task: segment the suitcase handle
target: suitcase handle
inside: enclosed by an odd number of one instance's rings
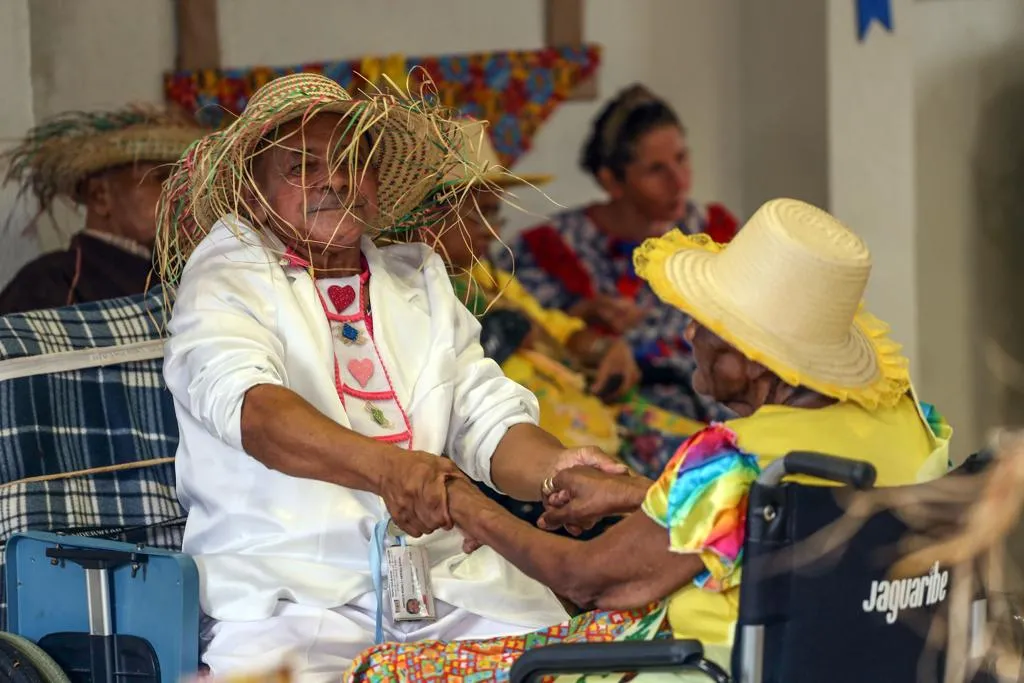
[[[93,680],[99,683],[114,683],[118,676],[113,625],[113,613],[111,607],[109,574],[110,570],[130,563],[133,578],[140,567],[148,561],[148,556],[134,552],[79,548],[66,548],[58,545],[45,550],[45,554],[54,565],[67,561],[81,566],[85,572],[88,606],[89,634]]]
[[[62,561],[70,561],[87,570],[110,570],[126,564],[131,564],[134,576],[140,566],[148,561],[148,555],[133,552],[76,548],[66,548],[59,545],[45,550],[46,557],[50,558],[52,564],[57,564]]]

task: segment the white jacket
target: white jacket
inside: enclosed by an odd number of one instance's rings
[[[201,601],[204,612],[217,620],[246,621],[270,617],[279,599],[328,608],[342,605],[373,589],[369,566],[369,545],[374,524],[387,516],[383,501],[373,494],[272,471],[241,450],[240,412],[245,391],[259,383],[288,386],[329,418],[346,427],[350,425],[333,380],[333,339],[313,282],[307,271],[278,259],[255,232],[235,217],[218,222],[189,259],[175,298],[163,373],[174,400],[181,433],[176,462],[178,494],[188,513],[183,550],[195,557],[201,574]],[[411,419],[414,449],[448,456],[471,477],[490,485],[491,456],[510,425],[537,421],[538,409],[534,395],[503,376],[497,364],[484,357],[479,341],[480,325],[455,296],[442,260],[425,245],[413,244],[377,248],[365,238],[361,246],[371,273],[369,294],[374,317],[375,339],[398,399]],[[437,533],[414,541],[428,546],[436,598],[485,617],[531,628],[545,627],[566,618],[554,595],[486,547],[466,557],[457,531]],[[244,233],[241,240],[233,234],[229,221]]]

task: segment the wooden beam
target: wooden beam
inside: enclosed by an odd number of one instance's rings
[[[217,0],[176,0],[177,43],[176,68],[180,70],[189,70],[220,67],[220,52],[217,15]]]
[[[545,46],[578,46],[584,44],[584,0],[545,0],[545,27]],[[597,79],[592,76],[579,84],[568,99],[573,100],[595,100],[598,96]]]

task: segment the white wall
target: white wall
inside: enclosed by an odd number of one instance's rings
[[[32,66],[36,119],[67,110],[115,107],[134,101],[163,102],[162,74],[174,64],[174,19],[172,2],[145,0],[50,0],[42,2],[29,2],[31,12]]]
[[[918,282],[922,372],[949,412],[957,414],[959,427],[979,445],[987,429],[1001,424],[1024,424],[1024,387],[1007,385],[1007,378],[983,364],[983,351],[989,343],[997,343],[1019,362],[1024,362],[1024,281],[1019,273],[1024,253],[1024,194],[1024,4],[1016,0],[988,0],[984,2],[928,2],[915,5],[913,30],[915,87]]]
[[[739,137],[732,132],[741,149],[742,161],[738,170],[743,194],[742,210],[748,215],[767,200],[778,197],[792,197],[823,207],[829,206],[828,82],[826,3],[821,0],[772,0],[768,2],[747,2],[740,15],[741,99],[738,105]]]
[[[829,176],[832,210],[867,239],[876,262],[867,300],[875,312],[893,324],[895,338],[907,346],[921,397],[937,404],[955,426],[954,453],[959,458],[982,446],[988,427],[1024,423],[1024,391],[1018,375],[1012,387],[1004,367],[994,370],[985,365],[983,351],[993,342],[1024,364],[1024,277],[1017,274],[1024,253],[1022,188],[1024,183],[1024,4],[1018,0],[920,2],[893,0],[895,31],[889,34],[876,24],[863,44],[855,36],[854,3],[832,2],[828,4]]]
[[[960,456],[984,444],[986,431],[996,426],[1024,426],[1024,374],[1020,370],[1024,361],[1024,227],[1024,3],[1014,0],[987,0],[983,2],[924,2],[914,6],[913,49],[915,92],[915,124],[918,282],[922,383],[950,416],[960,436],[955,439]],[[1021,590],[1024,561],[1024,527],[1018,526],[1009,551],[1017,570],[1009,572],[1013,590]],[[991,344],[1001,349],[998,364],[986,363],[986,350]]]
[[[0,92],[4,93],[0,100],[0,146],[6,146],[10,140],[18,140],[33,123],[32,84],[30,70],[29,10],[27,0],[6,0],[0,4]],[[0,288],[16,273],[17,267],[38,253],[38,246],[34,238],[22,234],[36,207],[29,201],[17,201],[15,187],[0,188],[0,224],[4,237],[4,247],[0,257]]]
[[[656,0],[646,3],[621,3],[617,0],[590,0],[591,11],[605,13],[610,6],[628,4],[631,8],[646,5],[648,18],[647,33],[640,26],[634,41],[647,48],[648,70],[625,72],[621,81],[643,80],[675,108],[688,129],[694,168],[694,197],[699,201],[719,201],[743,215],[742,143],[739,133],[744,112],[742,86],[743,65],[739,27],[742,12],[749,0]],[[616,22],[602,27],[601,33],[609,37],[594,36],[595,41],[612,40],[617,31]],[[602,94],[612,95],[613,91],[609,86]]]
[[[829,194],[832,212],[862,236],[871,248],[874,265],[866,301],[876,315],[892,324],[894,338],[901,342],[912,361],[912,370],[916,370],[919,347],[917,329],[917,285],[915,277],[915,204],[913,128],[914,97],[910,14],[913,9],[912,0],[892,0],[896,31],[888,34],[876,23],[865,42],[857,42],[855,2],[829,2],[827,21],[828,55]]]

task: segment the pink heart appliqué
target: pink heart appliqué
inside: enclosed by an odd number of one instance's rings
[[[356,380],[362,388],[366,387],[374,372],[374,366],[372,361],[368,359],[355,359],[348,362],[347,367],[349,372]]]
[[[328,296],[338,313],[342,313],[355,301],[356,295],[354,288],[349,285],[343,287],[336,285],[331,285],[328,289]]]

